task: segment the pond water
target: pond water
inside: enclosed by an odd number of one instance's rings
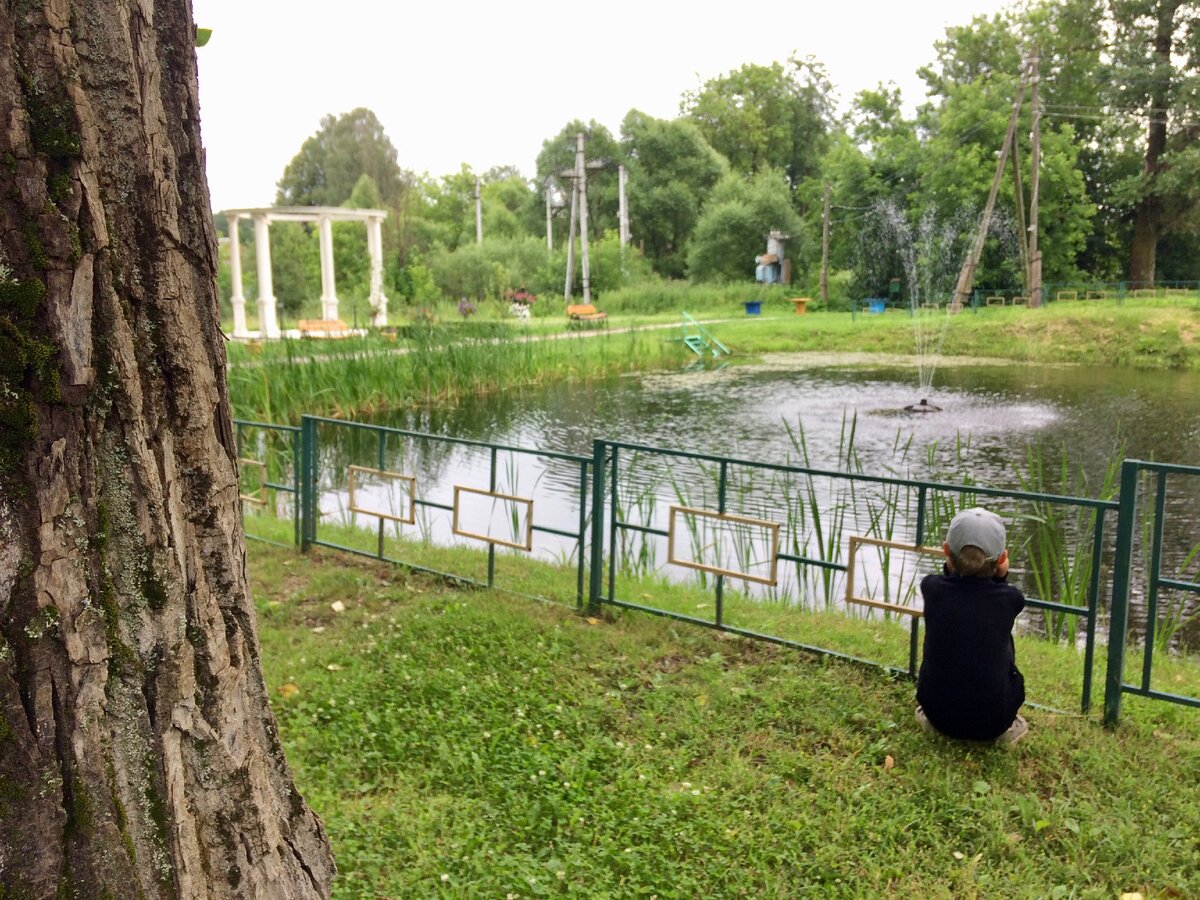
[[[876,356],[790,354],[771,357],[761,365],[627,377],[585,386],[553,385],[464,402],[455,408],[384,415],[373,421],[401,428],[590,455],[592,439],[599,438],[779,462],[796,451],[787,426],[803,428],[813,466],[840,467],[838,447],[847,419],[856,418],[855,442],[866,470],[893,461],[896,441],[911,438],[916,449],[939,445],[938,461],[953,457],[956,443],[970,444],[964,454],[979,484],[1016,488],[1013,466],[1034,445],[1056,460],[1063,453],[1092,479],[1102,478],[1107,463],[1117,455],[1186,464],[1200,463],[1200,378],[1193,374],[943,360],[927,400],[943,410],[936,413],[906,412],[903,407],[917,402],[916,369],[901,358],[881,364]]]
[[[852,429],[857,468],[864,472],[961,483],[967,477],[980,486],[1021,489],[1029,453],[1036,451],[1051,474],[1045,490],[1098,497],[1108,467],[1122,456],[1185,464],[1200,464],[1200,378],[1187,374],[946,359],[938,366],[933,389],[918,397],[915,365],[903,357],[800,354],[771,356],[758,365],[624,377],[582,386],[552,385],[466,401],[456,407],[378,416],[374,422],[412,431],[590,456],[595,438],[776,463],[802,463],[833,470],[847,469],[846,441]],[[578,472],[532,458],[523,459],[497,489],[523,495],[534,482],[554,508],[555,526],[570,531],[578,524]],[[479,485],[486,454],[428,447],[407,455],[403,467],[420,481],[426,497],[467,480]],[[1181,566],[1200,539],[1200,478],[1183,478],[1168,491],[1165,569]],[[333,432],[320,438],[331,459],[326,472],[347,464],[378,465],[370,445],[338,448]],[[344,485],[333,479],[326,484],[321,503],[326,516],[345,511]],[[573,542],[560,541],[542,555],[565,559]],[[925,398],[940,412],[907,412],[903,408]],[[657,490],[662,501],[675,502],[674,489],[664,489],[661,474]],[[1064,484],[1060,474],[1063,459],[1071,473]],[[1193,597],[1171,600],[1192,609]],[[448,524],[434,538],[451,539]],[[519,512],[500,510],[518,525]]]

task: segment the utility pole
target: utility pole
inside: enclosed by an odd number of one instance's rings
[[[590,304],[589,262],[588,249],[588,229],[586,183],[586,167],[584,157],[584,146],[585,136],[581,131],[577,136],[576,166],[578,190],[580,199],[579,206],[582,288],[583,304]]]
[[[567,259],[564,295],[564,301],[569,302],[572,295],[575,261],[575,237],[577,216],[578,212],[579,186],[575,175],[579,164],[569,173],[572,189],[570,208],[567,248]]]
[[[475,208],[476,230],[477,244],[482,244],[483,233],[482,228],[481,186],[481,180],[477,177],[475,181]]]
[[[623,253],[625,246],[629,243],[630,237],[627,202],[626,198],[627,186],[627,171],[623,164],[618,164],[619,209],[619,240]]]
[[[827,307],[828,301],[828,278],[830,223],[830,212],[831,192],[829,183],[827,179],[824,183],[823,218],[822,243],[822,265],[820,277],[820,297],[823,307]]]
[[[552,191],[550,181],[548,177],[545,186],[546,228],[546,240],[548,253],[553,252],[552,221]]]
[[[1039,53],[1035,50],[1031,63],[1032,90],[1031,94],[1032,114],[1030,197],[1029,244],[1030,262],[1030,274],[1028,288],[1031,306],[1040,306],[1042,291],[1042,259],[1038,244],[1038,217],[1040,166],[1040,121],[1041,113],[1039,99]]]
[[[963,265],[949,309],[952,313],[961,311],[963,304],[971,295],[975,274],[983,249],[1010,148],[1013,142],[1026,87],[1027,74],[1023,72],[1019,84],[1007,130],[998,155],[997,167],[976,237],[971,251]]]
[[[1018,241],[1018,246],[1023,276],[1023,282],[1027,292],[1031,279],[1031,265],[1028,240],[1029,236],[1026,220],[1026,207],[1021,172],[1021,164],[1018,139],[1015,134],[1011,150],[1015,192]]]

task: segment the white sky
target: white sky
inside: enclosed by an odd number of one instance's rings
[[[401,167],[438,177],[456,171],[464,161],[480,173],[493,165],[512,164],[531,177],[540,146],[572,119],[594,119],[618,135],[621,121],[631,107],[664,119],[678,116],[681,95],[701,82],[751,62],[764,64],[812,54],[825,65],[843,106],[860,90],[891,81],[900,87],[910,112],[924,97],[915,69],[934,60],[933,45],[947,25],[966,24],[976,14],[990,14],[1010,4],[1005,0],[859,0],[855,3],[805,0],[760,4],[634,0],[503,0],[436,3],[420,0],[193,0],[196,23],[214,30],[210,44],[198,49],[202,129],[214,208],[270,205],[284,168],[325,116],[365,106],[375,112],[398,151]]]

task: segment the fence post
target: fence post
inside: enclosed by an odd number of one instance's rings
[[[1124,661],[1128,620],[1128,609],[1134,538],[1136,525],[1139,461],[1126,459],[1122,461],[1116,546],[1110,613],[1104,711],[1104,725],[1115,728],[1119,720],[1122,692]]]
[[[594,616],[598,614],[600,609],[600,600],[603,588],[604,514],[605,482],[605,443],[601,440],[594,440],[593,445],[591,501],[592,505],[592,527],[589,574],[589,591],[588,614]]]
[[[301,549],[304,553],[309,549],[315,533],[314,524],[314,500],[315,462],[314,458],[315,422],[311,417],[304,415],[301,421],[301,462],[298,480],[299,494],[297,500],[301,510]]]

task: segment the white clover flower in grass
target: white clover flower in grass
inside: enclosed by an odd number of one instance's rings
[[[447,873],[442,873],[440,879],[443,883],[450,882],[450,875]]]

